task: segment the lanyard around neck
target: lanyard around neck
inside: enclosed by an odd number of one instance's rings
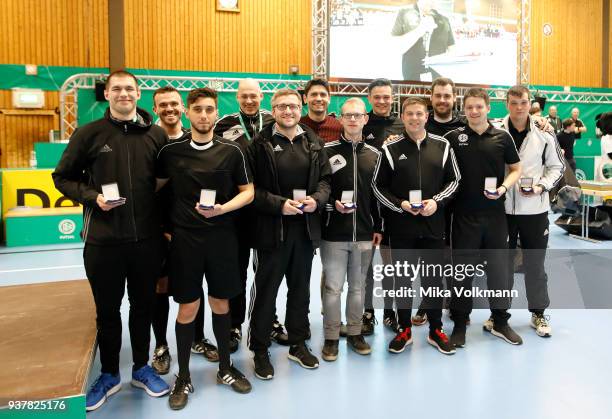
[[[250,142],[252,138],[247,129],[243,120],[241,112],[239,111],[238,116],[239,114],[239,118],[240,124],[249,142]],[[263,120],[261,111],[259,111],[259,129],[253,133],[261,131],[263,123]]]

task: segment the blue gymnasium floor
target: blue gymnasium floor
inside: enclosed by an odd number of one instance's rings
[[[276,371],[275,379],[264,382],[253,376],[251,357],[243,341],[240,349],[233,358],[235,365],[247,375],[254,387],[249,395],[239,395],[226,386],[217,385],[215,379],[217,364],[210,363],[200,356],[192,356],[191,369],[195,393],[190,395],[189,405],[182,411],[175,412],[168,409],[167,398],[154,399],[129,384],[131,376],[131,355],[127,330],[127,302],[123,301],[124,329],[121,369],[123,388],[98,410],[87,415],[92,418],[215,418],[230,417],[267,418],[344,418],[352,416],[366,418],[393,417],[513,418],[609,418],[612,405],[609,376],[612,365],[608,351],[612,343],[607,325],[612,324],[612,310],[550,310],[553,338],[539,338],[528,325],[529,315],[525,310],[513,310],[511,323],[524,340],[523,346],[512,346],[482,331],[481,326],[489,311],[477,310],[472,315],[472,326],[468,328],[467,346],[452,356],[443,356],[426,343],[427,326],[414,328],[414,344],[398,355],[387,352],[386,347],[393,334],[378,324],[374,336],[367,338],[374,350],[370,356],[361,356],[349,350],[341,340],[339,359],[333,363],[322,362],[318,370],[307,370],[288,360],[286,348],[276,345],[271,346],[272,361]],[[42,247],[35,249],[1,249],[0,285],[8,285],[84,278],[81,247]],[[313,268],[311,299],[312,349],[318,357],[322,346],[322,319],[320,315],[319,283],[320,261],[316,256]],[[595,244],[570,238],[560,229],[551,225],[550,248],[555,249],[612,249],[612,241]],[[173,321],[177,307],[172,303],[168,333],[171,352],[175,354]],[[285,288],[281,288],[278,304],[280,317],[283,318]],[[211,338],[210,311],[206,312],[206,335]],[[97,375],[100,367],[97,357],[90,378],[90,384]],[[164,378],[171,384],[177,369],[174,359],[171,374]],[[449,334],[453,323],[445,317],[444,321]]]

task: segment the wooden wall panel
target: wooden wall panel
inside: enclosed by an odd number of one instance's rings
[[[54,115],[13,115],[9,113],[13,110],[11,92],[3,89],[0,93],[0,168],[28,167],[30,156],[34,142],[48,141],[50,129],[59,130],[59,116],[54,112],[59,105],[59,93],[55,91],[45,91],[45,109]]]
[[[609,22],[608,40],[609,50],[610,54],[612,54],[612,1],[609,8],[609,18],[608,22]],[[608,86],[606,87],[612,88],[612,60],[609,56],[608,59]]]
[[[30,64],[63,66],[108,67],[108,0],[3,0],[0,9],[0,25],[2,25],[2,35],[0,39],[0,64]]]
[[[531,44],[530,83],[546,85],[601,87],[602,59],[601,55],[602,41],[602,0],[531,0]],[[545,23],[550,23],[553,27],[553,33],[549,36],[544,36],[542,28]]]
[[[209,71],[272,73],[287,73],[291,64],[298,64],[301,74],[311,73],[311,0],[240,0],[240,13],[216,12],[215,0],[194,0],[187,2],[180,0],[125,0],[126,29],[126,66],[132,68]]]

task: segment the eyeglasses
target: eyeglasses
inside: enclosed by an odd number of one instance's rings
[[[341,115],[342,117],[343,118],[347,120],[351,120],[353,119],[357,121],[363,119],[363,117],[366,115],[362,113],[345,113]]]
[[[300,109],[300,105],[294,104],[277,104],[279,105],[274,105],[273,108],[275,108],[282,112],[286,111],[288,108],[292,111],[296,111]]]

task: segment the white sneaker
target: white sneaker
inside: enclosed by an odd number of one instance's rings
[[[542,314],[538,314],[532,313],[530,324],[535,330],[537,335],[541,337],[551,337],[551,327],[548,322],[549,317]]]

